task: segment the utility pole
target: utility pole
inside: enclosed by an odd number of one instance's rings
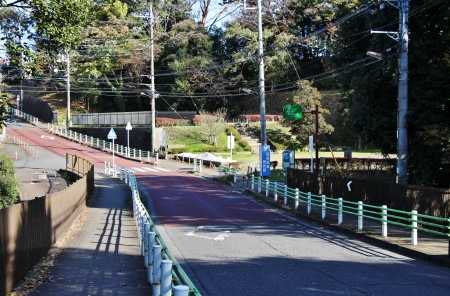
[[[150,16],[136,15],[136,17],[145,18],[149,18],[150,32],[150,78],[151,82],[150,83],[150,92],[149,92],[151,108],[151,148],[152,152],[155,152],[155,132],[156,128],[155,113],[155,99],[156,95],[155,95],[154,72],[154,45],[153,30],[154,18],[153,14],[152,5],[150,5]]]
[[[259,74],[260,110],[261,137],[261,145],[267,145],[266,126],[266,119],[265,96],[265,87],[264,68],[263,45],[262,19],[261,0],[257,0],[257,7],[258,29],[258,56],[257,63],[258,61]]]
[[[155,119],[155,95],[154,74],[154,54],[153,27],[154,19],[153,15],[152,6],[150,6],[150,45],[151,67],[151,74],[150,72],[151,80],[150,88],[151,104],[151,147],[153,152],[155,152],[155,132],[156,128]]]
[[[409,37],[408,33],[409,27],[409,0],[386,0],[384,1],[399,10],[399,32],[379,31],[371,31],[371,33],[382,33],[386,34],[393,39],[398,41],[399,45],[399,53],[397,74],[398,84],[398,99],[397,126],[397,161],[396,182],[399,184],[408,184],[408,132],[406,116],[408,112],[408,49]],[[368,52],[369,56],[373,54],[372,52]],[[381,9],[385,6],[380,6]]]
[[[67,102],[67,112],[66,117],[67,115],[66,124],[67,128],[71,127],[70,114],[71,116],[70,107],[70,60],[69,51],[70,50],[66,49],[66,82]]]
[[[399,12],[400,16],[399,35],[399,47],[400,53],[398,61],[398,103],[397,144],[397,184],[408,184],[408,179],[407,175],[408,167],[408,133],[406,117],[408,110],[408,46],[409,38],[408,34],[409,14],[409,0],[401,0],[401,6]]]

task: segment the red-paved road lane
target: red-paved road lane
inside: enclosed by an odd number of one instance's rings
[[[84,158],[94,164],[95,168],[99,169],[104,168],[105,161],[112,162],[112,155],[93,148],[87,147],[63,138],[48,133],[36,128],[25,128],[21,127],[19,128],[12,125],[7,130],[7,134],[15,137],[30,145],[44,149],[54,154],[64,157],[69,153],[77,155]],[[137,162],[119,158],[121,157],[114,157],[115,164],[120,167],[127,167],[136,166]]]
[[[193,176],[174,171],[164,172],[157,172],[135,173],[138,182],[146,188],[150,194],[157,214],[161,223],[166,226],[183,225],[238,223],[278,222],[283,223],[292,222],[292,220],[275,213],[240,194],[230,188]],[[104,161],[112,162],[112,155],[93,149],[34,128],[26,129],[22,128],[18,129],[11,128],[7,130],[8,134],[24,141],[29,144],[49,151],[57,155],[65,157],[66,153],[76,154],[92,162],[97,169],[104,168]],[[153,167],[129,160],[116,157],[115,162],[118,166],[127,168],[139,166]]]
[[[138,182],[148,189],[150,193],[156,212],[161,223],[166,226],[196,225],[207,224],[246,223],[268,222],[273,223],[279,222],[283,223],[292,222],[290,219],[275,213],[268,209],[243,196],[230,188],[193,176],[174,172],[169,175],[160,175],[157,177],[145,175],[135,174]]]

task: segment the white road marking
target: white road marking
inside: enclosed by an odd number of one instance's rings
[[[42,135],[41,138],[49,139],[50,140],[54,140],[54,137]]]
[[[195,232],[190,231],[184,235],[189,236],[196,237],[206,239],[217,241],[223,241],[225,238],[230,236],[231,234],[229,230],[224,231],[220,229],[212,227],[205,226],[201,226],[197,227]],[[209,230],[221,232],[220,234],[215,237],[212,237],[204,235],[197,234],[197,231],[201,230]]]

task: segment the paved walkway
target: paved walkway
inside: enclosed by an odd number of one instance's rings
[[[96,189],[93,201],[83,212],[62,241],[58,244],[62,250],[48,269],[47,280],[27,295],[151,295],[151,287],[147,282],[147,271],[144,267],[143,257],[140,256],[140,249],[131,206],[130,190],[126,185],[115,179],[96,173],[95,178]]]

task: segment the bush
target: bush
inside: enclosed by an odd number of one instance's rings
[[[9,156],[5,155],[0,155],[0,175],[2,176],[0,179],[0,209],[9,206],[13,205],[17,202],[18,198],[19,190],[19,185],[15,176],[15,168],[13,162]]]
[[[155,125],[160,127],[161,126],[177,126],[179,123],[180,122],[176,119],[168,118],[155,118]]]
[[[198,150],[198,152],[202,153],[207,152],[212,152],[210,153],[217,152],[224,152],[224,148],[223,147],[213,146],[211,147],[200,147]]]
[[[178,148],[172,148],[170,149],[170,153],[177,154],[183,153],[186,152],[190,152],[190,149],[186,147],[182,147]]]

